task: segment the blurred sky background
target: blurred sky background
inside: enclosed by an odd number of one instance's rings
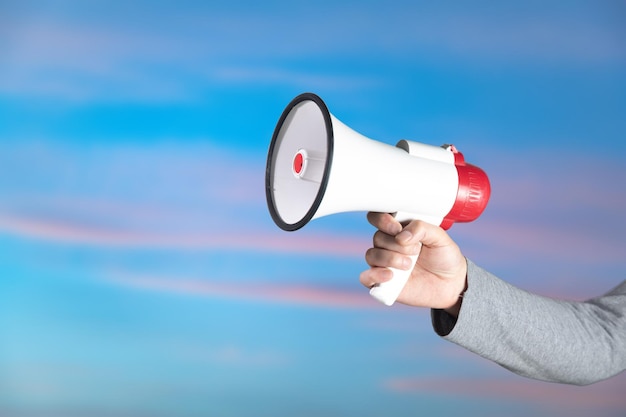
[[[373,231],[362,212],[319,218],[296,233],[283,232],[273,224],[266,207],[264,189],[265,161],[273,129],[284,107],[295,95],[310,90],[323,98],[334,115],[360,133],[386,143],[409,139],[436,145],[452,143],[491,177],[493,198],[479,221],[456,225],[449,231],[473,261],[523,289],[558,298],[583,299],[603,294],[626,278],[626,3],[622,1],[434,2],[412,1],[24,1],[0,0],[0,415],[4,417],[389,416],[625,416],[626,374],[583,388],[526,380],[438,338],[431,329],[429,311],[396,305],[388,309],[374,301],[358,281]]]

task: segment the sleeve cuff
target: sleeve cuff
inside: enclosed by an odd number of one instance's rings
[[[434,331],[439,335],[443,337],[449,335],[454,328],[457,322],[457,318],[451,315],[442,309],[431,309],[431,318]]]

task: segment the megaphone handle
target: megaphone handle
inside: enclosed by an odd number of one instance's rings
[[[407,270],[402,270],[394,268],[388,268],[393,272],[393,276],[391,280],[377,285],[370,289],[370,295],[387,306],[393,305],[397,298],[401,293],[411,274],[418,258],[418,254],[410,257],[412,261],[410,268]]]

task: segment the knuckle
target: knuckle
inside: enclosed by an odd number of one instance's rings
[[[373,239],[373,243],[375,247],[379,247],[382,245],[383,241],[383,233],[380,231],[378,231],[374,234]]]
[[[376,257],[376,248],[369,248],[365,253],[365,257],[366,261],[370,264],[372,264]]]

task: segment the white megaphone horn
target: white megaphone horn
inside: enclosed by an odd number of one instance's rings
[[[465,163],[463,155],[452,145],[435,146],[404,140],[393,146],[370,139],[350,129],[331,114],[322,100],[316,94],[304,93],[293,99],[284,110],[275,129],[269,149],[266,170],[266,194],[269,211],[275,223],[283,230],[295,231],[313,219],[336,213],[356,211],[392,212],[399,221],[420,219],[447,229],[455,222],[468,222],[477,219],[486,207],[490,194],[490,185],[487,175],[478,167]],[[413,268],[406,271],[393,269],[393,279],[370,289],[370,295],[387,305],[392,305],[404,287]]]

